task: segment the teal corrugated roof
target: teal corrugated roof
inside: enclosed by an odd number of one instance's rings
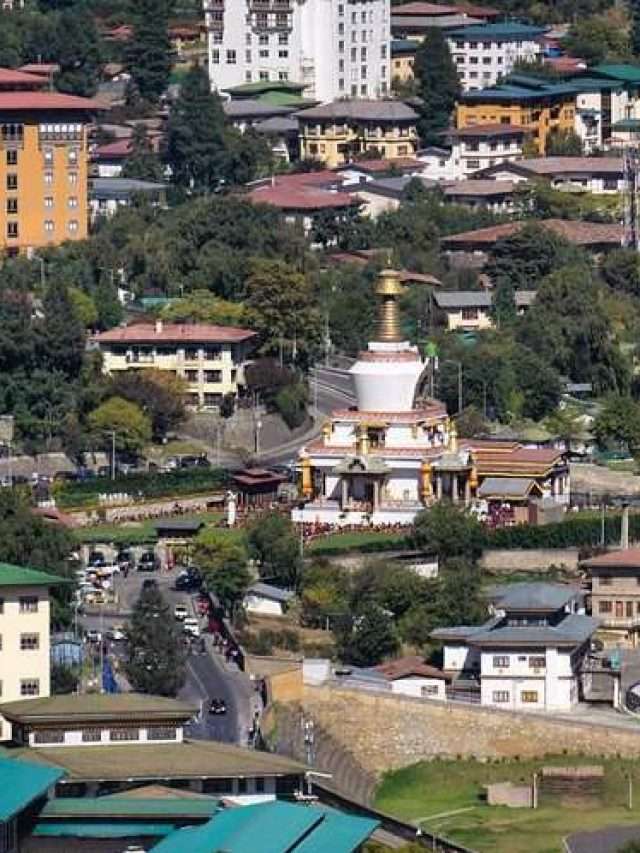
[[[640,66],[628,64],[600,64],[594,68],[590,69],[590,73],[595,73],[618,80],[631,83],[640,83]]]
[[[473,25],[466,27],[462,27],[448,31],[447,35],[450,37],[470,39],[511,38],[537,38],[545,32],[547,28],[537,26],[522,24],[514,22],[505,22],[480,25]]]
[[[214,798],[132,798],[122,797],[68,798],[64,797],[48,801],[41,813],[41,818],[112,817],[116,818],[133,816],[143,818],[160,817],[171,818],[175,817],[208,818],[214,815],[219,806],[219,801]]]
[[[348,853],[359,848],[369,837],[378,826],[378,822],[369,818],[358,817],[327,809],[323,819],[316,829],[295,848],[295,853],[325,853],[330,850],[342,853]]]
[[[175,834],[176,828],[174,824],[139,822],[88,822],[84,823],[75,821],[66,822],[37,823],[32,834],[39,837],[111,838],[150,837],[157,838]]]
[[[23,567],[5,563],[0,563],[0,586],[51,586],[68,583],[64,578],[28,567]]]
[[[415,40],[409,39],[393,39],[391,42],[391,56],[406,54],[414,54],[420,46],[420,43]]]
[[[167,837],[152,849],[154,853],[209,853],[213,850],[223,850],[227,853],[322,853],[352,853],[376,828],[377,822],[364,819],[321,808],[276,801],[262,804],[228,809],[214,816],[209,823],[202,827],[182,829]]]
[[[53,785],[64,775],[64,771],[18,760],[0,759],[0,821],[6,821],[24,809],[36,799],[45,794],[48,788]]]
[[[612,129],[618,131],[622,131],[635,132],[640,131],[640,119],[625,119],[617,122],[613,124]]]

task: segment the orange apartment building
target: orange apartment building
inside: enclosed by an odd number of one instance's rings
[[[92,115],[99,108],[96,102],[89,99],[47,91],[48,81],[44,76],[0,68],[0,253],[11,255],[22,253],[30,255],[38,248],[86,238],[88,229],[88,168],[87,127]]]

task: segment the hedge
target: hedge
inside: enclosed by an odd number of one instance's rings
[[[222,488],[227,482],[227,472],[223,469],[199,469],[195,468],[161,474],[157,472],[118,476],[113,480],[106,478],[98,478],[79,483],[66,483],[56,487],[55,493],[56,503],[61,507],[76,507],[96,503],[100,494],[126,493],[133,496],[141,495],[145,498],[159,498],[201,493]]]
[[[600,517],[588,516],[570,516],[562,522],[541,526],[524,525],[487,531],[486,547],[493,548],[516,549],[581,547],[598,546],[601,542],[602,523]],[[614,545],[620,542],[621,515],[605,517],[605,545]],[[629,535],[632,540],[640,539],[640,515],[634,514],[629,517]]]

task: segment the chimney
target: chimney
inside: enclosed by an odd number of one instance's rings
[[[621,540],[620,545],[621,549],[626,550],[629,548],[629,503],[623,504],[621,523]]]
[[[155,330],[156,334],[161,334],[163,330],[163,322],[161,319],[157,319],[155,323]]]

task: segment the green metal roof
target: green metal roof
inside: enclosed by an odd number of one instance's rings
[[[28,567],[23,567],[5,563],[0,563],[0,587],[5,586],[50,586],[62,584],[70,582],[59,576],[50,574]]]
[[[17,760],[0,759],[0,821],[6,821],[25,808],[36,799],[45,794],[48,788],[53,785],[64,775],[64,771]]]
[[[125,817],[148,818],[210,818],[216,813],[220,802],[214,798],[205,797],[191,798],[134,798],[110,796],[93,798],[69,798],[65,797],[51,800],[46,804],[41,813],[41,818],[64,818],[68,819],[87,817],[97,818],[101,817],[120,818]]]
[[[417,50],[420,46],[420,42],[412,39],[393,39],[391,42],[391,56],[402,55],[406,54],[410,55],[415,54]]]
[[[522,24],[515,22],[504,22],[502,23],[493,23],[481,25],[473,25],[454,29],[447,32],[448,37],[471,39],[476,40],[502,38],[509,39],[536,38],[545,32],[547,28],[537,26]]]
[[[224,89],[228,94],[240,97],[251,97],[268,92],[281,91],[279,92],[301,93],[304,89],[306,85],[288,81],[256,81],[251,83],[242,84]]]
[[[626,131],[631,132],[636,131],[640,131],[640,119],[625,119],[617,122],[612,125],[612,129],[618,131]]]
[[[228,853],[299,853],[352,853],[368,838],[378,825],[377,821],[354,817],[322,808],[276,801],[263,804],[233,808],[221,812],[203,827],[182,829],[167,837],[154,848],[154,853],[210,853],[214,850],[223,850]]]
[[[640,66],[628,64],[601,64],[589,70],[591,74],[595,73],[603,76],[612,78],[629,83],[636,83],[640,84]]]
[[[163,719],[187,719],[197,713],[198,706],[167,697],[135,693],[118,693],[116,694],[69,694],[20,700],[0,705],[2,714],[12,722],[27,723],[67,722],[76,723],[82,720],[88,721],[119,720],[126,718]],[[90,749],[100,748],[94,746]]]
[[[174,824],[160,823],[132,822],[123,823],[117,822],[89,822],[85,823],[71,822],[57,822],[53,823],[37,823],[32,834],[39,837],[61,837],[96,838],[164,837],[175,833],[176,828]]]

